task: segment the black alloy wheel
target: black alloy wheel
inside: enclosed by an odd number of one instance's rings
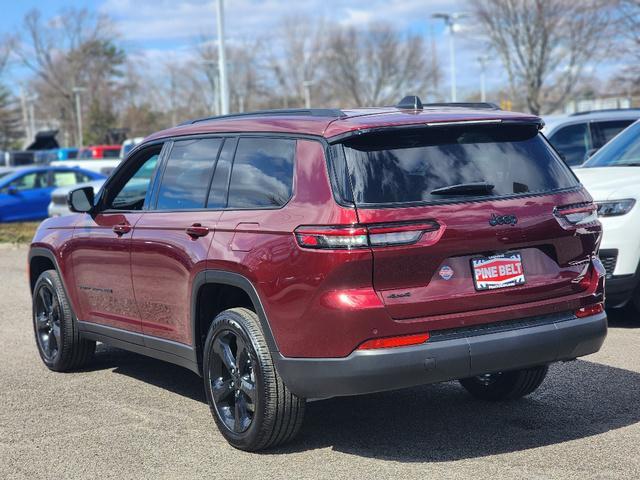
[[[212,415],[222,436],[234,447],[246,451],[257,451],[283,444],[295,437],[301,427],[305,408],[305,400],[291,393],[278,373],[262,329],[260,319],[255,312],[242,306],[221,311],[212,321],[203,345],[203,372],[205,392]]]
[[[53,290],[52,286],[47,283],[41,283],[35,293],[35,306],[34,311],[36,331],[36,337],[40,350],[47,361],[54,362],[59,354],[62,346],[61,333],[61,320],[62,314],[61,307],[56,294]]]
[[[256,409],[256,396],[255,357],[247,344],[247,340],[232,330],[223,330],[214,337],[213,346],[214,359],[210,364],[210,383],[211,393],[216,411],[224,424],[229,430],[237,434],[245,432],[251,425]]]

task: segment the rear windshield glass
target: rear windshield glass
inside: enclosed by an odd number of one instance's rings
[[[544,192],[576,186],[578,182],[565,164],[560,161],[542,137],[538,135],[536,126],[485,125],[472,127],[431,127],[402,132],[372,133],[345,141],[334,154],[339,159],[335,169],[337,177],[349,182],[353,190],[353,201],[358,205],[367,205],[448,202],[458,199],[495,197]],[[477,183],[490,184],[494,188],[487,189],[431,193],[435,190],[456,185]],[[347,165],[338,165],[345,161]]]

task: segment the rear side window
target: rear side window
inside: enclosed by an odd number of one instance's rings
[[[161,182],[159,190],[156,208],[176,210],[185,209],[197,209],[204,208],[208,193],[212,173],[223,139],[216,138],[214,139],[201,139],[176,141],[171,150]]]
[[[296,140],[277,138],[240,138],[238,145],[232,169],[229,189],[228,208],[258,208],[283,206],[289,199],[292,193],[294,156]]]
[[[593,142],[593,148],[600,148],[625,128],[631,124],[634,120],[615,120],[617,121],[591,122],[591,130]]]
[[[53,171],[53,185],[56,187],[61,187],[75,185],[78,181],[78,173],[73,171]]]
[[[569,170],[556,156],[534,126],[517,126],[496,125],[471,127],[436,127],[416,129],[402,133],[374,133],[358,137],[333,148],[342,149],[353,191],[353,200],[358,205],[373,205],[450,202],[461,199],[496,197],[543,192],[576,186],[578,182]],[[482,183],[494,185],[492,191],[463,193],[457,192],[433,194],[434,190],[456,185]]]
[[[588,127],[586,123],[571,125],[561,128],[549,138],[551,142],[559,152],[563,155],[565,160],[568,165],[578,165],[584,162],[586,151],[591,148]]]

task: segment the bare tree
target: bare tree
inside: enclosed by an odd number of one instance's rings
[[[6,86],[2,80],[8,66],[10,56],[14,43],[11,38],[6,37],[0,40],[0,149],[5,150],[16,145],[17,141],[22,137],[22,123],[19,106],[17,100]]]
[[[332,90],[334,98],[358,106],[376,106],[393,103],[405,94],[422,93],[435,83],[438,76],[438,67],[434,60],[426,57],[426,49],[422,37],[411,35],[402,35],[389,24],[372,24],[365,29],[358,29],[350,27],[339,27],[333,30],[329,38],[327,55],[325,59],[325,71],[327,82]]]
[[[508,75],[512,94],[515,98],[520,92],[526,99],[526,104],[530,111],[536,114],[555,110],[564,103],[583,74],[587,64],[605,55],[610,37],[608,33],[611,23],[611,0],[471,0],[475,15],[485,36],[502,61]]]
[[[74,87],[83,87],[87,88],[83,101],[84,110],[94,115],[112,117],[113,96],[116,91],[114,82],[120,74],[120,68],[126,56],[115,44],[116,35],[109,18],[103,15],[95,15],[84,9],[67,9],[46,21],[38,10],[32,10],[25,16],[22,36],[16,39],[15,52],[23,65],[32,71],[35,75],[32,85],[38,94],[39,100],[38,105],[43,114],[56,120],[66,132],[72,131],[75,136],[76,130]],[[94,118],[95,123],[103,124],[102,119]]]
[[[614,80],[614,84],[625,89],[631,94],[640,94],[640,0],[618,0],[617,5],[619,9],[619,31],[623,36],[625,41],[621,46],[620,50],[621,56],[627,64],[617,76]]]
[[[258,39],[227,43],[227,58],[229,78],[233,79],[229,86],[230,104],[231,111],[243,111],[260,107],[261,98],[264,94],[263,76],[259,75],[259,69],[257,63],[257,53],[263,50],[261,41]],[[211,42],[203,39],[196,50],[196,59],[192,67],[194,72],[200,72],[198,76],[202,91],[209,100],[209,114],[217,113],[219,103],[218,70],[218,63],[217,46]]]
[[[308,93],[315,104],[320,104],[325,100],[323,93],[322,70],[328,33],[323,19],[312,20],[298,15],[284,17],[276,31],[273,39],[264,43],[268,49],[265,65],[277,87],[271,96],[279,100],[284,107],[296,106],[301,107],[305,105],[305,98]]]

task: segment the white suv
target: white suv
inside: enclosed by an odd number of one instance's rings
[[[600,252],[600,257],[607,271],[606,290],[607,305],[613,307],[622,307],[629,303],[640,313],[640,290],[639,286],[640,268],[640,120],[626,129],[600,150],[579,168],[573,170],[591,194],[598,205],[598,213],[603,226],[603,236]]]

